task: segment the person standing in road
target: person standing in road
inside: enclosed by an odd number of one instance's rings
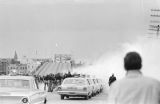
[[[131,52],[127,53],[124,59],[124,67],[126,71],[126,77],[113,83],[110,89],[108,96],[108,104],[160,104],[160,83],[158,80],[151,78],[143,76],[141,70],[142,64],[142,60],[140,54],[136,52]]]
[[[108,81],[109,85],[110,86],[115,80],[116,82],[116,78],[113,73],[111,77],[110,75],[109,82]]]

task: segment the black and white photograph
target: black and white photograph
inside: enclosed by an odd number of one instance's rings
[[[0,0],[0,104],[160,104],[160,0]]]

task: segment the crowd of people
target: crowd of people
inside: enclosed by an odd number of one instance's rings
[[[55,74],[50,74],[45,76],[35,75],[34,76],[39,85],[44,85],[44,88],[43,89],[49,92],[52,92],[54,89],[55,88],[61,84],[64,79],[70,77],[74,77],[75,75],[79,75],[77,74],[72,74],[69,72],[64,74],[59,73]]]

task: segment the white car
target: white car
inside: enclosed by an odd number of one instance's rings
[[[0,76],[0,104],[46,104],[47,100],[47,93],[38,89],[38,85],[37,85],[35,80],[34,77],[26,76]]]
[[[73,97],[85,97],[85,98],[87,101],[90,97],[91,99],[92,93],[92,88],[91,84],[90,84],[88,79],[79,77],[77,78],[72,77],[74,78],[68,78],[64,79],[64,80],[61,85],[58,89],[57,93],[58,91],[59,95],[60,93],[61,99],[64,99],[64,97],[68,97],[66,98]]]
[[[100,92],[104,91],[103,90],[103,85],[104,87],[102,80],[100,79],[98,79],[98,83],[100,87]]]
[[[95,96],[96,94],[96,87],[94,83],[93,79],[89,78],[86,78],[89,80],[90,84],[92,87],[92,96]]]
[[[92,79],[94,83],[95,89],[95,94],[98,94],[100,90],[100,87],[96,78],[95,78],[93,79]]]

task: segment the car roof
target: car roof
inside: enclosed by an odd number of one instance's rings
[[[31,80],[35,78],[32,76],[0,76],[0,79],[18,79]]]

